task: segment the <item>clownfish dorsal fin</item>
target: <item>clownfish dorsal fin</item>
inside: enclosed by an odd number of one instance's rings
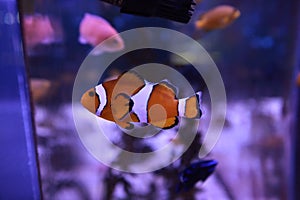
[[[177,117],[171,117],[173,118],[168,118],[162,121],[157,121],[151,122],[151,124],[159,128],[163,129],[167,129],[171,128],[175,126],[179,123],[179,121]]]
[[[111,99],[111,108],[112,114],[115,120],[122,120],[126,115],[132,111],[132,108],[134,103],[131,98],[127,94],[121,93],[115,96],[115,97]]]
[[[115,87],[115,90],[117,90],[117,93],[115,94],[124,93],[128,95],[128,96],[132,96],[138,92],[139,90],[145,86],[145,80],[136,72],[132,70],[125,72],[118,77],[117,80]]]
[[[173,97],[175,100],[177,97],[178,92],[177,88],[168,81],[166,80],[164,80],[160,82],[156,85],[161,87],[160,88],[164,91],[164,92],[169,94],[169,96]]]

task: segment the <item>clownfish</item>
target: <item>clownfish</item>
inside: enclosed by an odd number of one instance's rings
[[[214,160],[201,160],[191,164],[182,171],[179,175],[179,180],[180,182],[177,188],[178,193],[181,189],[184,189],[186,191],[193,188],[195,184],[199,181],[205,182],[204,181],[215,171],[216,165],[217,167],[218,162]]]
[[[206,31],[211,31],[211,30],[224,28],[226,27],[235,21],[241,14],[239,10],[231,6],[227,5],[221,5],[212,9],[201,15],[200,15],[199,19],[195,22],[195,27],[198,29],[202,29]]]
[[[90,89],[83,94],[81,100],[81,104],[89,111],[104,119],[114,122],[121,127],[127,129],[133,129],[135,123],[151,125],[163,129],[169,129],[179,124],[178,117],[183,117],[197,119],[201,117],[202,113],[200,107],[200,103],[201,91],[192,96],[181,99],[177,99],[176,94],[177,92],[175,87],[166,80],[164,80],[158,83],[152,83],[145,80],[138,74],[134,71],[131,70],[121,75],[117,78],[100,84],[95,87]]]

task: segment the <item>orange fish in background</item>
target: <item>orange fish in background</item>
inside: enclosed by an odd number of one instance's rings
[[[231,6],[227,5],[221,5],[212,9],[201,15],[200,15],[199,19],[195,22],[195,26],[197,29],[201,29],[207,31],[211,31],[211,30],[224,28],[226,27],[235,21],[240,15],[241,14],[239,10]]]
[[[300,71],[297,75],[296,79],[296,83],[299,88],[300,86]]]
[[[53,27],[48,16],[44,16],[39,14],[34,14],[36,15],[32,15],[24,16],[23,21],[23,27],[25,43],[27,49],[31,49],[40,44],[49,44],[53,43],[57,41],[56,35]]]
[[[200,107],[200,101],[201,91],[187,98],[179,99],[176,96],[176,88],[172,84],[165,80],[158,83],[152,83],[145,80],[134,71],[130,71],[121,75],[116,79],[105,82],[90,89],[84,93],[81,99],[81,102],[84,107],[91,112],[104,119],[114,122],[124,129],[133,129],[135,124],[150,124],[156,127],[164,129],[172,128],[178,124],[178,117],[183,117],[193,119],[197,119],[201,117],[202,113]]]
[[[52,85],[50,81],[45,79],[33,78],[31,79],[30,80],[30,87],[32,98],[34,102],[38,102],[48,95],[49,93],[49,91]]]
[[[92,54],[96,55],[100,54],[104,52],[112,52],[119,51],[123,49],[124,49],[124,44],[123,40],[119,35],[115,29],[110,25],[110,23],[103,18],[98,16],[87,13],[86,13],[83,18],[80,24],[79,30],[80,34],[79,38],[79,42],[83,44],[89,44],[96,48],[91,52]],[[103,44],[99,47],[96,47],[96,46],[101,43]],[[106,39],[111,38],[108,40]]]

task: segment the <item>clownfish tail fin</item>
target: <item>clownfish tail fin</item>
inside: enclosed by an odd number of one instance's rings
[[[179,116],[188,118],[193,119],[197,119],[201,117],[202,116],[201,105],[201,92],[198,92],[194,95],[186,98],[180,99],[179,98],[179,103],[178,108],[179,112]]]

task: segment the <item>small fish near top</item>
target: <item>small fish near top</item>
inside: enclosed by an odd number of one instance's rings
[[[177,187],[178,193],[181,189],[185,189],[183,190],[187,191],[193,188],[197,182],[201,181],[204,182],[214,171],[217,165],[217,161],[213,160],[202,160],[195,162],[190,165],[183,170],[179,175],[179,180],[180,182],[178,188]]]
[[[88,44],[94,47],[96,47],[91,53],[94,55],[98,55],[104,52],[115,52],[124,49],[124,44],[123,40],[117,32],[110,24],[108,21],[103,18],[99,16],[86,13],[83,18],[80,24],[79,31],[80,32],[79,41],[82,44]],[[100,44],[101,43],[103,43],[99,46],[96,46]]]
[[[134,125],[149,124],[162,129],[168,129],[178,125],[178,117],[183,117],[197,119],[201,117],[200,101],[201,91],[192,96],[181,99],[177,99],[176,94],[177,93],[176,89],[172,84],[165,80],[158,83],[152,83],[147,81],[134,71],[129,71],[122,74],[116,79],[105,82],[90,89],[84,93],[81,99],[81,102],[84,107],[91,112],[104,119],[114,122],[122,128],[129,130],[134,128]]]
[[[227,5],[221,5],[212,9],[201,15],[200,15],[199,19],[195,22],[195,27],[202,30],[207,31],[224,28],[226,27],[235,21],[240,15],[241,14],[239,10],[231,6]]]

